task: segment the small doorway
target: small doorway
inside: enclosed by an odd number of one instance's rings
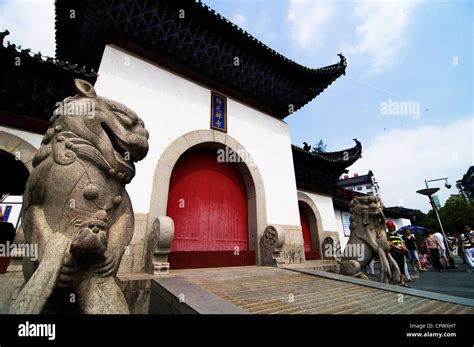
[[[300,222],[302,227],[302,231],[304,243],[305,259],[308,260],[320,259],[320,255],[319,250],[317,246],[318,241],[317,238],[317,233],[316,218],[311,210],[311,208],[301,201],[299,201],[298,206],[299,206]]]

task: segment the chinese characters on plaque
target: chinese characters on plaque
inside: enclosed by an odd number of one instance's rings
[[[227,98],[214,92],[211,92],[211,128],[220,131],[227,132]]]

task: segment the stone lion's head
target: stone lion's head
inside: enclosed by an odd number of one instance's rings
[[[373,196],[363,196],[359,197],[354,197],[351,201],[349,206],[350,208],[351,215],[356,215],[361,216],[365,218],[384,218],[383,211],[383,205],[377,197]]]
[[[360,197],[354,197],[349,204],[351,216],[350,221],[350,227],[351,231],[360,228],[364,228],[370,224],[378,232],[383,232],[385,227],[385,217],[383,213],[383,204],[377,197],[373,196],[364,196]]]
[[[374,238],[383,249],[388,250],[389,246],[385,236],[385,217],[383,213],[383,204],[377,197],[371,196],[364,196],[360,197],[354,197],[350,204],[350,214],[351,212],[350,223],[351,235],[354,234],[359,236],[359,237],[368,232],[373,234]]]
[[[112,167],[116,166],[117,162],[136,162],[144,158],[148,151],[148,132],[144,126],[144,122],[129,108],[117,102],[98,96],[93,86],[85,80],[75,79],[75,86],[78,94],[67,98],[57,104],[51,120],[51,125],[46,134],[43,143],[49,143],[54,136],[58,139],[61,134],[71,134],[92,144]]]

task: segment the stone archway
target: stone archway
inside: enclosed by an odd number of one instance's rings
[[[35,147],[21,138],[12,134],[0,130],[0,150],[11,154],[17,158],[23,163],[30,173],[33,170],[32,161],[37,151]]]
[[[4,131],[0,131],[0,151],[2,151],[10,154],[22,162],[26,169],[31,173],[33,169],[32,161],[37,151],[37,148],[21,138],[17,136]],[[20,224],[16,233],[15,239],[15,243],[25,243],[24,239],[23,230]],[[13,262],[10,266],[17,262],[19,267],[21,262],[21,257],[20,260]]]
[[[241,159],[236,164],[242,176],[247,190],[249,241],[249,249],[255,251],[257,255],[256,263],[261,264],[259,245],[259,240],[263,233],[267,225],[266,214],[265,191],[262,177],[255,163],[250,155],[242,145],[236,140],[227,134],[213,130],[197,130],[185,134],[173,141],[166,149],[161,156],[156,167],[153,182],[150,206],[147,225],[147,238],[151,230],[154,220],[159,217],[166,216],[170,180],[173,169],[179,158],[189,149],[198,147],[227,148],[233,151]]]
[[[306,194],[302,192],[298,191],[297,195],[298,201],[301,205],[308,218],[311,238],[311,248],[314,250],[318,250],[321,258],[323,258],[323,251],[321,242],[323,238],[323,232],[322,221],[320,213],[317,207],[311,198]]]

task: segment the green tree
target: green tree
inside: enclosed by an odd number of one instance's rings
[[[414,223],[415,225],[422,226],[433,231],[434,232],[439,231],[439,229],[434,212],[431,210],[427,213],[426,214],[419,210],[415,210],[414,214],[415,218]]]
[[[311,153],[317,153],[326,152],[326,148],[328,146],[325,144],[324,143],[322,139],[321,138],[317,145],[313,146]]]
[[[445,232],[449,234],[462,229],[467,225],[474,227],[474,203],[467,200],[464,196],[459,194],[455,195],[451,195],[444,205],[440,210],[440,217],[442,221]]]
[[[425,217],[426,219],[426,214],[421,211],[417,209],[415,209],[413,214],[414,216],[414,223],[415,225],[424,226],[423,224]]]
[[[424,222],[425,224],[424,226],[430,230],[434,232],[436,232],[440,231],[436,216],[433,210],[431,210],[426,214],[426,218]]]
[[[474,203],[470,202],[461,195],[451,195],[444,205],[439,211],[440,218],[442,222],[444,230],[447,234],[451,234],[462,229],[467,225],[474,228]],[[431,210],[426,214],[419,210],[415,210],[414,214],[415,218],[414,224],[425,227],[433,231],[433,232],[440,231],[434,210]]]

